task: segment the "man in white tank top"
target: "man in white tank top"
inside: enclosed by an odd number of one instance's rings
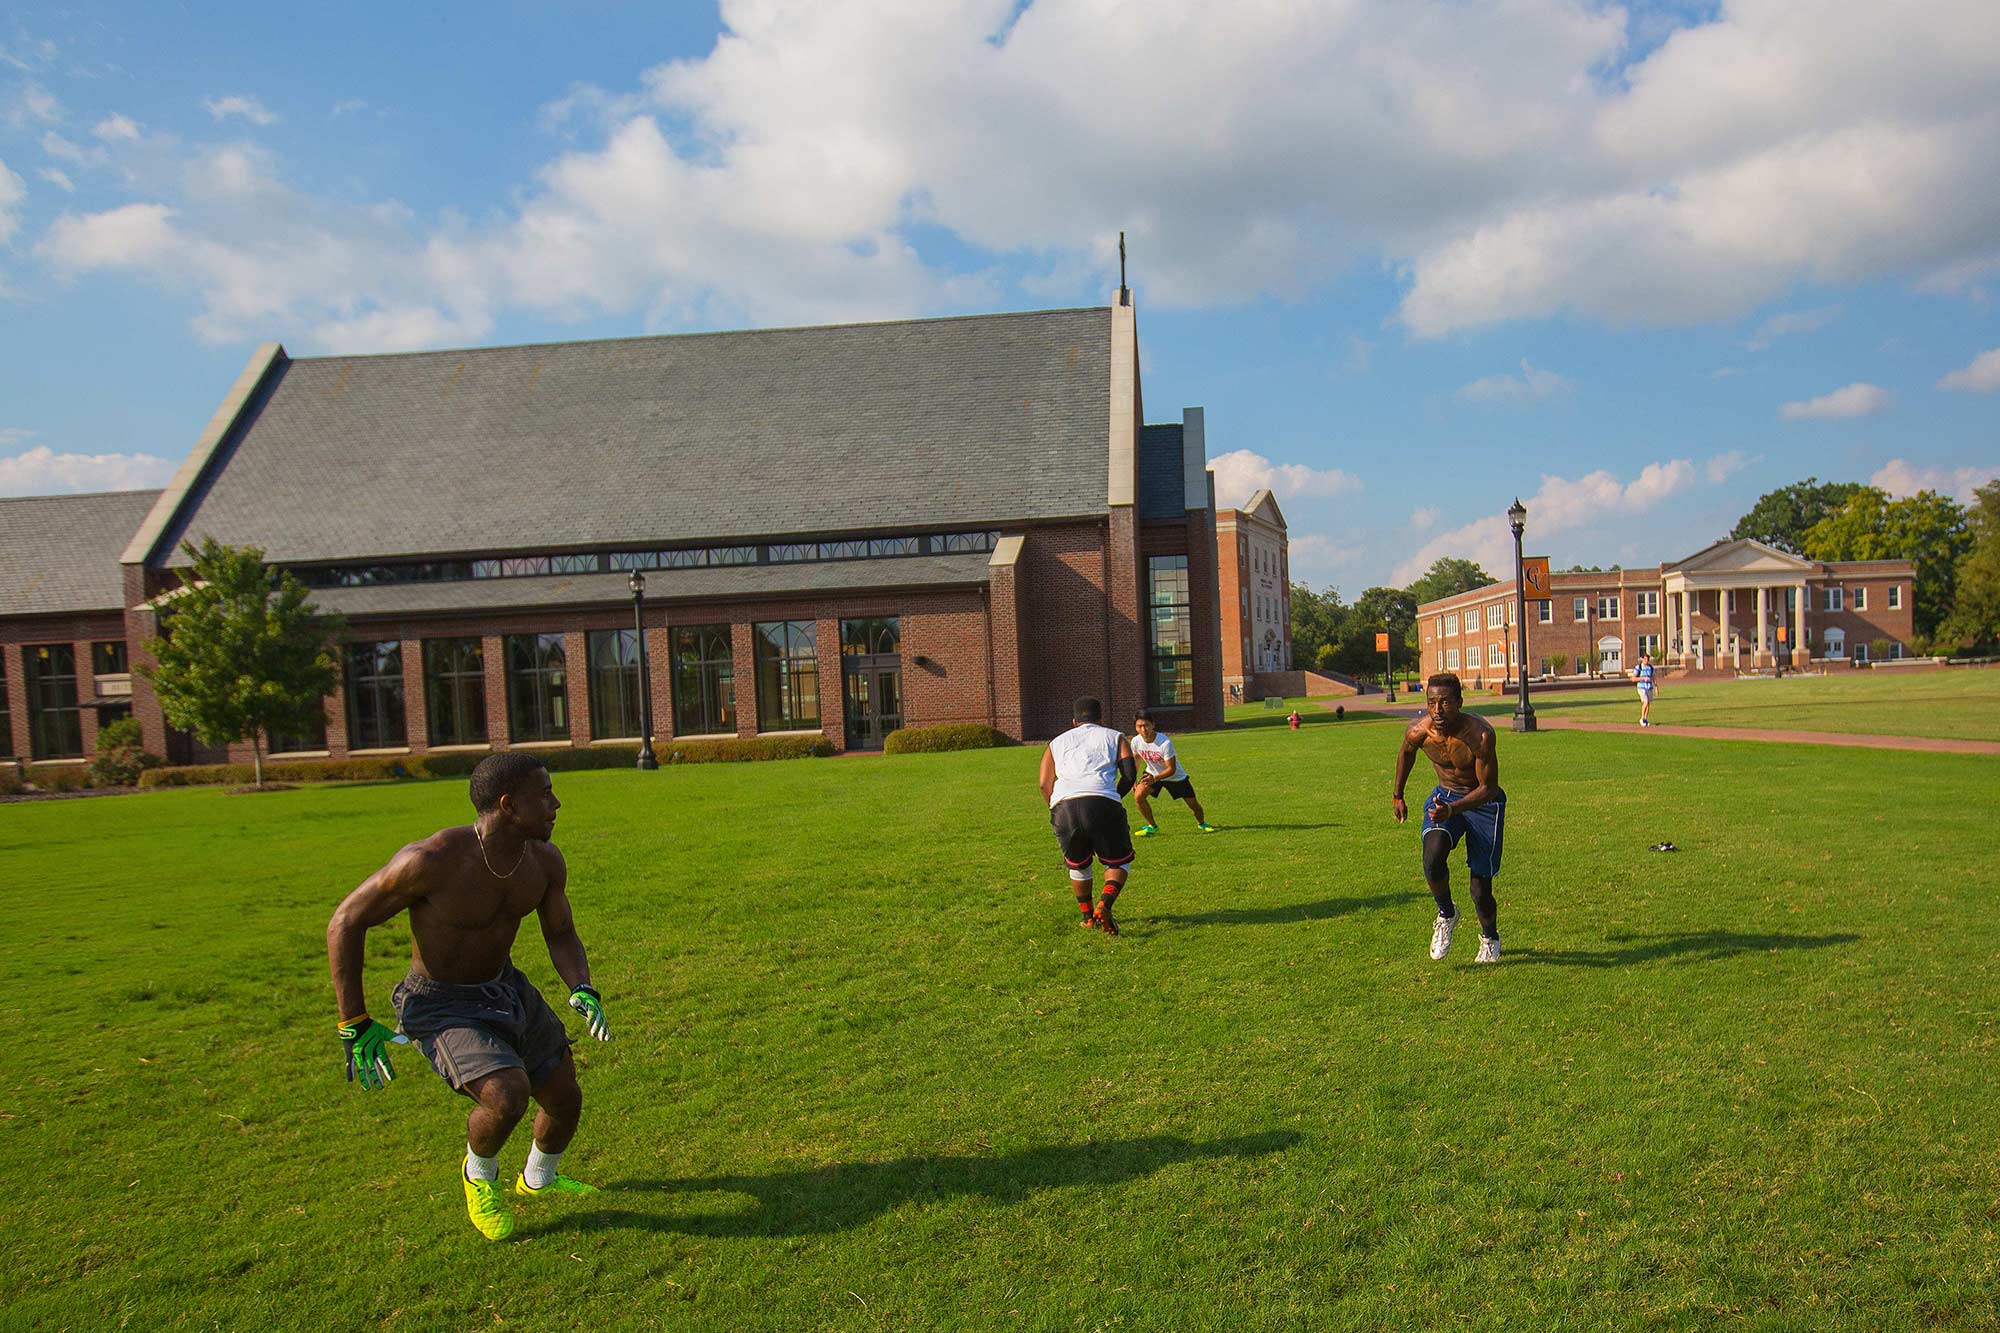
[[[1060,846],[1085,927],[1118,934],[1112,906],[1127,879],[1134,852],[1122,797],[1136,781],[1136,762],[1122,733],[1101,725],[1102,707],[1097,698],[1078,698],[1073,709],[1074,726],[1051,741],[1041,760],[1040,789],[1051,810],[1051,823]],[[1104,867],[1104,886],[1093,908],[1093,855]]]

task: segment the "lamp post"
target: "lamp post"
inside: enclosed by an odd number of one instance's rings
[[[1516,554],[1517,620],[1518,629],[1517,638],[1518,660],[1515,665],[1518,684],[1518,705],[1511,724],[1515,732],[1531,732],[1537,730],[1535,714],[1529,699],[1528,674],[1528,620],[1526,609],[1523,548],[1522,541],[1527,511],[1517,497],[1507,512],[1514,539]]]
[[[641,743],[636,765],[639,771],[652,771],[659,767],[652,746],[652,724],[650,706],[650,683],[649,660],[643,621],[643,604],[645,581],[642,573],[636,569],[631,572],[629,586],[633,595],[635,611],[635,627],[638,639]]]

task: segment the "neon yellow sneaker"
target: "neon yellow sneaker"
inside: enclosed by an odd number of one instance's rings
[[[1134,830],[1134,836],[1142,838],[1151,837],[1158,834],[1157,826],[1149,823],[1147,824],[1142,824],[1138,829]]]
[[[1197,827],[1200,832],[1205,834],[1218,832],[1218,828],[1208,823],[1198,823]]]
[[[496,1181],[486,1181],[464,1178],[464,1190],[469,1218],[473,1224],[487,1239],[496,1241],[506,1239],[515,1230],[515,1218],[504,1194]]]
[[[517,1178],[514,1192],[522,1196],[539,1197],[554,1195],[574,1196],[596,1194],[599,1188],[561,1174],[559,1174],[544,1187],[536,1188],[528,1185],[524,1175]]]

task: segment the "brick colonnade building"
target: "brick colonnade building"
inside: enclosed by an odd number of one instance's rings
[[[341,687],[310,734],[279,739],[280,753],[332,755],[628,742],[639,734],[639,641],[629,580],[642,576],[654,738],[820,732],[839,748],[876,748],[895,726],[984,721],[1015,737],[1047,737],[1066,725],[1074,696],[1099,694],[1115,719],[1151,704],[1167,729],[1218,726],[1222,701],[1213,504],[1200,409],[1167,426],[1144,426],[1134,307],[1105,308],[391,355],[292,358],[276,345],[260,347],[123,553],[127,639],[135,649],[154,634],[158,599],[178,585],[186,538],[258,547],[314,589],[314,602],[347,618]],[[143,681],[133,698],[149,746],[181,761],[215,758],[169,730]]]
[[[82,763],[95,752],[99,727],[132,714],[132,683],[119,556],[159,497],[159,490],[97,494],[0,499],[0,758],[49,763]]]
[[[1812,658],[1866,662],[1886,640],[1888,657],[1903,657],[1913,633],[1914,566],[1907,560],[1820,562],[1803,559],[1752,539],[1721,541],[1681,561],[1651,568],[1552,574],[1549,600],[1529,602],[1529,645],[1535,674],[1550,674],[1552,655],[1565,655],[1570,673],[1582,674],[1589,651],[1601,652],[1600,672],[1628,672],[1646,649],[1656,662],[1695,671],[1733,672],[1785,663],[1803,668]],[[1456,671],[1470,685],[1488,685],[1510,678],[1509,649],[1516,604],[1512,580],[1424,604],[1418,611],[1423,669]]]
[[[1248,686],[1256,674],[1293,670],[1287,523],[1270,490],[1261,488],[1243,508],[1217,511],[1217,550],[1220,575],[1219,602],[1222,614],[1222,667],[1224,688]]]

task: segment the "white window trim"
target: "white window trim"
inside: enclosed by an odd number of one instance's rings
[[[1901,584],[1893,584],[1888,586],[1888,610],[1900,610],[1902,603]]]

